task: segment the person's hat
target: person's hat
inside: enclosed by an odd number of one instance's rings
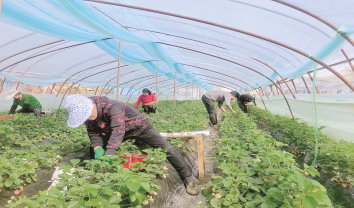
[[[74,94],[76,95],[71,95],[67,97],[64,109],[69,112],[69,117],[67,121],[67,125],[71,128],[74,128],[79,126],[85,122],[91,115],[92,113],[93,105],[92,101],[88,98],[78,94]]]
[[[8,97],[7,95],[6,100],[10,100],[11,99],[18,93],[20,92],[17,90],[12,90],[8,93]]]

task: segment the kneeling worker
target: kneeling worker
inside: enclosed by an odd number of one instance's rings
[[[180,155],[178,151],[163,138],[155,129],[149,119],[132,107],[122,102],[114,100],[109,100],[106,96],[99,97],[99,96],[87,98],[81,95],[69,95],[66,100],[65,107],[69,114],[69,118],[67,122],[69,127],[74,128],[79,126],[85,122],[87,130],[91,142],[90,153],[91,159],[98,159],[99,156],[110,156],[115,155],[121,144],[124,140],[135,139],[145,143],[155,148],[159,147],[163,149],[167,147],[167,159],[176,170],[184,183],[188,194],[195,195],[199,194],[199,188],[195,183],[191,168]]]
[[[29,113],[33,112],[34,114],[35,115],[39,117],[41,116],[42,106],[40,102],[33,96],[29,94],[25,94],[20,92],[16,90],[13,90],[9,92],[7,98],[6,96],[6,100],[10,100],[10,99],[14,98],[14,101],[9,113],[13,115],[19,104],[22,108],[20,110],[16,111],[16,113]]]
[[[252,96],[248,94],[244,94],[240,95],[238,94],[239,96],[237,98],[237,103],[238,105],[244,113],[247,113],[247,106],[253,106],[257,107],[255,100],[255,97]],[[246,104],[250,102],[253,102],[253,104]]]
[[[208,92],[203,95],[201,99],[205,106],[210,117],[210,124],[212,127],[217,124],[217,113],[215,107],[215,102],[218,102],[218,105],[221,110],[226,113],[227,112],[223,106],[225,101],[227,107],[231,112],[236,113],[232,108],[230,101],[235,99],[239,95],[238,92],[234,91],[229,92],[218,90],[214,90]]]

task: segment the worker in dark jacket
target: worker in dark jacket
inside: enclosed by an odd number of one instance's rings
[[[6,100],[10,100],[10,99],[14,98],[14,101],[9,113],[11,114],[18,113],[29,113],[33,112],[34,114],[35,115],[39,117],[41,116],[42,106],[40,102],[33,96],[29,94],[23,94],[20,92],[16,90],[13,90],[9,92],[7,98],[6,96]],[[22,108],[20,110],[16,111],[16,110],[19,104]]]
[[[113,156],[119,148],[122,142],[128,139],[135,139],[145,143],[155,148],[159,147],[163,149],[167,148],[167,158],[179,174],[186,187],[186,191],[190,194],[195,195],[199,194],[199,189],[196,185],[192,173],[192,169],[186,163],[177,150],[164,139],[155,129],[149,119],[132,107],[120,101],[110,100],[106,97],[89,97],[89,98],[79,95],[72,95],[67,97],[65,108],[69,113],[69,118],[67,122],[69,127],[74,128],[79,126],[84,123],[86,124],[88,135],[91,141],[90,152],[91,159],[98,159],[99,156]]]
[[[257,107],[255,100],[255,97],[252,96],[248,94],[244,94],[240,95],[238,93],[237,102],[238,105],[244,113],[247,113],[247,106],[253,106]],[[249,102],[253,102],[253,104],[248,104]]]
[[[208,92],[203,95],[201,99],[205,106],[210,117],[210,124],[213,128],[217,123],[217,113],[215,107],[215,102],[218,102],[218,105],[221,110],[226,113],[227,112],[224,107],[224,103],[225,101],[227,107],[231,112],[236,113],[232,108],[230,101],[236,99],[237,95],[238,92],[235,91],[229,92],[218,90],[214,90]]]

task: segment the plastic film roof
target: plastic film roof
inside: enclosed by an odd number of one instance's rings
[[[316,67],[323,68],[307,57],[281,46],[259,38],[202,22],[155,12],[124,7],[123,4],[175,14],[206,21],[242,30],[277,41],[302,51],[330,65],[354,85],[353,72],[341,50],[342,48],[350,59],[354,56],[354,48],[339,33],[344,33],[351,37],[354,30],[354,2],[349,0],[290,0],[286,1],[321,17],[336,26],[341,31],[335,31],[327,25],[311,16],[295,9],[277,2],[268,0],[181,0],[177,1],[155,0],[146,1],[130,0],[86,1],[80,0],[3,0],[0,21],[0,75],[16,81],[34,85],[47,85],[64,81],[69,77],[71,81],[88,86],[108,85],[116,86],[116,82],[119,47],[119,41],[122,40],[121,57],[121,87],[132,87],[138,89],[145,86],[155,89],[157,62],[159,59],[159,91],[171,89],[177,72],[177,83],[182,87],[186,83],[201,86],[206,90],[210,90],[211,86],[241,90],[267,86],[271,83],[265,76],[273,80],[281,80],[271,67],[286,79],[294,79],[297,88],[305,87],[301,78],[303,75],[310,86],[312,82],[305,75]],[[317,83],[323,90],[332,89],[351,90],[338,77],[326,69],[320,69],[317,74]]]

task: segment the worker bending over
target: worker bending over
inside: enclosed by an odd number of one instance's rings
[[[40,102],[33,96],[29,94],[25,94],[20,92],[16,90],[13,90],[9,92],[7,98],[6,96],[6,100],[10,100],[10,99],[14,98],[14,101],[9,113],[9,114],[20,113],[32,113],[33,111],[34,115],[35,115],[39,117],[41,116],[42,106]],[[20,110],[16,111],[16,110],[19,104],[22,108]]]
[[[148,118],[126,103],[114,100],[109,100],[106,96],[99,97],[99,96],[87,98],[81,95],[69,95],[66,100],[65,107],[69,114],[69,118],[67,122],[69,127],[74,128],[79,126],[85,123],[91,143],[90,152],[91,159],[98,159],[99,156],[110,156],[115,155],[122,142],[129,139],[134,139],[147,144],[155,148],[159,147],[163,149],[167,148],[167,159],[176,170],[184,183],[188,194],[195,195],[199,194],[199,189],[194,180],[191,167],[184,160],[176,149],[171,145],[157,132]]]
[[[237,102],[238,105],[244,113],[247,113],[247,106],[253,106],[257,107],[255,100],[255,97],[252,96],[248,94],[244,94],[240,95],[238,93]],[[248,104],[249,102],[253,102],[253,104]]]
[[[223,106],[225,101],[227,107],[231,112],[236,113],[232,108],[230,101],[236,99],[238,92],[234,91],[229,92],[218,90],[214,90],[208,92],[203,95],[201,99],[205,106],[210,117],[210,123],[209,123],[213,128],[217,123],[217,113],[215,107],[215,102],[218,102],[218,105],[221,110],[226,113],[227,112]]]

